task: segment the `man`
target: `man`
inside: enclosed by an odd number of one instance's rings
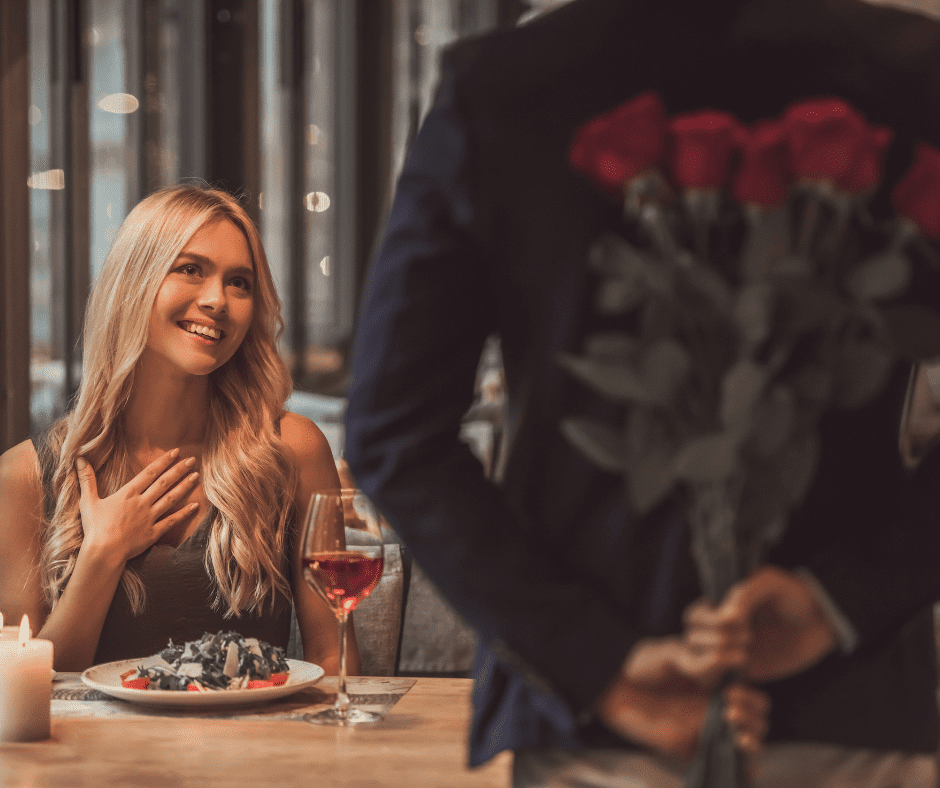
[[[821,427],[823,449],[814,486],[764,570],[718,611],[692,606],[684,635],[682,613],[700,595],[684,519],[674,504],[663,505],[641,519],[627,512],[620,477],[597,470],[562,438],[558,422],[573,413],[613,419],[616,412],[562,372],[555,360],[559,351],[577,352],[598,321],[591,307],[597,282],[585,263],[592,240],[619,225],[620,207],[569,168],[567,152],[575,131],[586,122],[644,91],[657,90],[670,114],[714,107],[747,122],[778,116],[789,103],[813,95],[837,95],[896,133],[885,181],[900,176],[915,140],[940,143],[940,26],[916,16],[848,0],[782,2],[579,0],[524,27],[457,44],[444,55],[438,97],[409,154],[362,308],[347,417],[347,456],[357,479],[413,550],[416,559],[480,636],[469,760],[478,765],[505,748],[515,750],[515,785],[612,784],[610,774],[630,774],[634,784],[676,785],[702,721],[702,691],[728,665],[745,666],[772,697],[768,743],[814,742],[813,749],[783,758],[784,770],[810,751],[808,772],[785,778],[809,786],[826,764],[868,764],[839,784],[864,784],[885,750],[897,755],[880,774],[895,785],[930,785],[938,735],[935,664],[929,606],[940,590],[932,479],[940,458],[931,454],[908,481],[898,458],[898,420],[907,378],[901,368],[878,400],[861,410],[827,415]],[[483,342],[493,332],[501,336],[509,401],[506,465],[501,483],[492,483],[457,437]],[[732,697],[739,744],[752,744],[763,736],[761,695]],[[763,773],[774,784],[781,761],[770,760]],[[790,744],[770,745],[767,754],[786,753]]]

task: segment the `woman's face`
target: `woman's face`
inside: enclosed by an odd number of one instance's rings
[[[242,343],[253,317],[255,277],[251,253],[246,239],[240,229],[230,221],[222,219],[203,227],[195,233],[173,264],[158,292],[150,317],[146,356],[156,357],[188,375],[207,375],[227,362]]]

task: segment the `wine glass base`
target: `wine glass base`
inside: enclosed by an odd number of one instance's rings
[[[320,712],[304,715],[304,720],[310,722],[318,724],[344,726],[381,721],[382,715],[355,708],[351,708],[343,712],[334,707]]]

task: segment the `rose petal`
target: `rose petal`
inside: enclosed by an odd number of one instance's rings
[[[917,147],[915,160],[912,166],[892,191],[892,200],[897,213],[917,225],[924,234],[936,240],[940,240],[940,151],[926,144],[921,144]]]
[[[823,179],[840,183],[850,178],[853,172],[853,166],[860,158],[863,152],[871,143],[869,129],[863,117],[843,100],[835,98],[817,98],[793,105],[785,112],[784,121],[787,129],[791,168],[797,177],[808,179]]]
[[[605,114],[590,120],[576,132],[569,151],[569,160],[574,168],[592,178],[607,190],[619,196],[623,194],[624,183],[658,165],[664,151],[666,135],[665,111],[659,96],[648,91]]]
[[[736,119],[728,113],[712,110],[704,111],[678,116],[669,123],[673,147],[671,157],[671,172],[676,183],[683,188],[711,189],[720,187],[727,179],[729,159],[737,149],[741,136],[741,128]]]
[[[787,142],[787,127],[780,121],[762,121],[753,128],[744,131],[741,148],[742,152],[742,161],[734,182],[733,191],[735,197],[740,203],[769,207],[780,205],[786,197],[792,178],[789,162]]]

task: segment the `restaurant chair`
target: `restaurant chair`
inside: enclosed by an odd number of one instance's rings
[[[443,597],[437,588],[411,557],[406,547],[402,551],[405,579],[405,605],[397,666],[397,675],[410,676],[469,677],[477,644],[476,634]]]

